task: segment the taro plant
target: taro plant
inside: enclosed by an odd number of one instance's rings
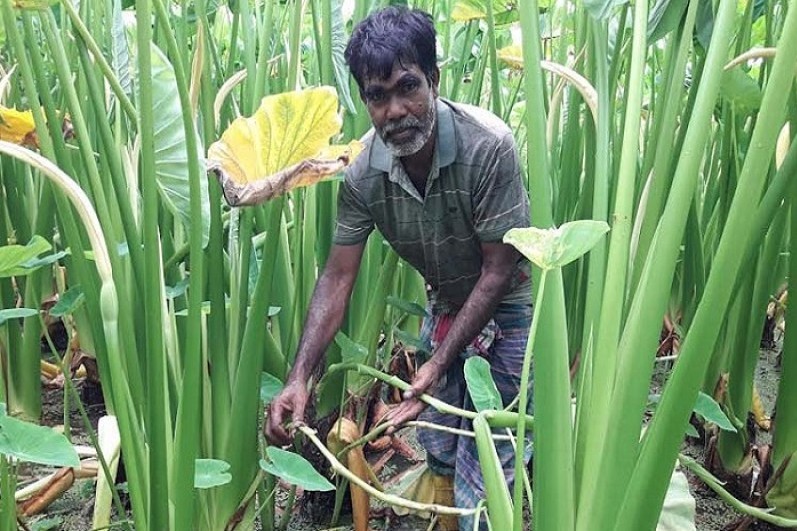
[[[797,352],[795,344],[795,336],[792,334],[785,337],[781,355],[782,367],[776,407],[777,414],[773,439],[773,451],[772,466],[776,474],[771,482],[772,488],[766,495],[769,506],[774,507],[777,514],[793,519],[797,519],[797,474],[796,470],[797,462],[794,458],[797,447],[796,427],[792,421],[795,393],[794,387]],[[795,190],[794,179],[790,183],[790,200],[789,222],[790,234],[794,235],[797,230],[797,209],[794,204]],[[794,285],[791,280],[797,278],[797,251],[792,238],[789,248],[789,267],[790,291]],[[797,313],[793,309],[786,316],[788,326],[793,330],[797,327]],[[792,105],[792,116],[795,109]]]
[[[265,94],[299,86],[301,39],[308,27],[303,4],[207,6],[201,1],[178,13],[162,2],[141,2],[125,14],[119,1],[102,4],[62,2],[57,13],[44,4],[2,3],[7,44],[17,73],[11,80],[16,104],[25,109],[32,100],[43,104],[30,108],[40,153],[76,178],[98,215],[102,229],[81,227],[59,193],[52,196],[59,213],[55,220],[62,261],[69,271],[67,288],[81,287],[86,302],[76,318],[83,348],[97,357],[108,407],[120,420],[124,460],[133,469],[129,479],[135,526],[145,528],[248,527],[256,516],[253,495],[262,477],[257,466],[258,387],[263,369],[281,379],[296,343],[301,321],[316,273],[316,258],[323,256],[331,234],[330,206],[334,204],[334,182],[305,193],[297,191],[255,209],[224,211],[218,186],[204,175],[203,146],[218,137],[216,122],[227,123],[237,108],[250,115]],[[370,247],[355,310],[364,317],[368,300],[389,289],[398,260],[390,258],[381,288],[374,291],[385,253],[377,240]],[[195,491],[191,482],[197,456],[229,462],[231,481],[209,490]],[[370,312],[363,339],[374,345],[381,325],[380,312]],[[239,91],[229,83],[214,102],[216,92],[242,63],[248,76]],[[4,184],[11,190],[19,165],[5,158]],[[24,195],[48,197],[49,188],[33,178]],[[343,30],[328,17],[323,22],[325,35],[341,40]],[[110,250],[102,255],[85,253],[86,235]],[[274,142],[293,142],[281,123],[276,123]],[[273,162],[259,178],[301,159]],[[326,56],[323,77],[334,83],[333,62]],[[110,300],[110,281],[123,304],[117,313]],[[223,13],[232,17],[232,34],[222,35]],[[271,40],[272,34],[284,30],[292,36],[285,42]],[[314,105],[298,102],[293,119]],[[291,56],[289,63],[268,62],[270,56]],[[330,117],[337,115],[337,103],[324,107]],[[25,373],[38,383],[38,367]],[[357,320],[347,330],[351,336],[361,325]],[[91,261],[103,265],[98,279]],[[38,333],[25,333],[26,341],[38,340]],[[206,511],[193,510],[200,499]],[[287,75],[272,77],[274,67]],[[53,211],[40,201],[41,213]],[[212,39],[218,30],[224,39]]]
[[[576,219],[606,221],[613,230],[585,256],[546,274],[543,300],[536,309],[537,479],[533,497],[535,529],[649,529],[654,525],[699,388],[710,394],[720,373],[733,372],[727,411],[737,425],[749,404],[760,304],[782,273],[767,262],[791,245],[783,200],[793,168],[793,152],[779,168],[771,163],[775,138],[786,120],[785,101],[794,101],[795,15],[785,1],[708,3],[689,0],[626,3],[605,1],[499,2],[412,2],[434,14],[440,39],[441,95],[490,108],[512,125],[525,159],[534,226],[545,229]],[[335,86],[342,106],[342,144],[361,136],[370,125],[341,57],[348,29],[376,6],[364,1],[262,2],[169,2],[158,0],[94,2],[2,1],[5,81],[0,84],[3,105],[25,117],[24,142],[75,179],[100,219],[96,235],[77,219],[63,195],[15,160],[3,156],[0,232],[7,244],[25,245],[39,234],[53,245],[52,262],[67,270],[63,290],[80,289],[86,302],[73,313],[82,349],[97,357],[108,408],[119,417],[136,527],[164,529],[248,527],[261,509],[266,528],[275,522],[268,502],[256,507],[253,494],[264,477],[257,465],[258,387],[263,370],[279,380],[290,366],[315,278],[325,261],[334,228],[336,178],[290,192],[258,206],[227,209],[215,178],[206,176],[206,150],[238,116],[255,116],[264,96],[312,86]],[[411,322],[398,316],[407,301],[423,305],[423,282],[374,236],[368,244],[342,335],[364,348],[349,349],[344,338],[330,348],[327,362],[382,362],[396,338],[409,341],[423,312],[416,309]],[[8,408],[38,418],[39,319],[32,314],[3,326],[8,349],[17,353]],[[661,324],[667,313],[680,334],[680,354],[649,429],[641,433]],[[37,308],[50,286],[48,266],[0,284],[3,309]],[[781,482],[768,498],[780,510],[793,491],[789,428],[779,413],[774,455]],[[228,462],[230,481],[207,490],[192,489],[197,457]],[[323,415],[341,404],[345,371],[332,370],[319,394],[318,411]],[[745,453],[744,434],[722,435],[730,469]],[[572,472],[550,454],[553,432],[558,444],[572,446]],[[562,378],[542,378],[540,374],[565,374],[568,359],[575,377],[568,394]],[[571,412],[563,398],[575,395],[576,425],[568,430]],[[789,384],[784,377],[778,409],[787,410]],[[348,378],[349,390],[358,390],[362,379]],[[763,61],[746,52],[760,46]],[[553,399],[558,409],[539,406]],[[542,291],[539,269],[534,284]]]
[[[585,294],[567,298],[567,314],[576,304],[586,313],[573,312],[581,318],[579,384],[576,388],[576,428],[563,436],[574,441],[574,470],[539,478],[534,495],[535,527],[557,529],[653,529],[671,474],[683,432],[709,362],[705,352],[714,345],[729,302],[728,278],[736,279],[747,248],[757,243],[749,237],[753,216],[759,211],[744,204],[751,199],[760,200],[776,137],[784,122],[786,98],[793,86],[795,54],[793,28],[797,20],[790,11],[778,19],[776,59],[766,71],[762,102],[733,191],[727,191],[728,209],[723,223],[713,228],[717,243],[704,284],[690,290],[696,309],[682,340],[680,355],[647,431],[641,431],[656,346],[684,241],[690,254],[701,249],[692,247],[689,221],[700,187],[704,156],[713,145],[714,111],[734,29],[735,4],[720,2],[710,16],[714,30],[693,49],[698,5],[694,3],[670,3],[671,17],[651,18],[646,2],[618,8],[607,2],[589,2],[577,17],[590,36],[581,40],[598,94],[597,122],[579,114],[580,100],[571,99],[562,129],[566,135],[573,120],[596,132],[585,139],[565,137],[556,157],[573,157],[573,147],[590,161],[574,177],[584,180],[589,197],[576,204],[573,194],[564,198],[576,209],[591,209],[590,218],[611,220],[612,231],[607,247],[597,246],[570,278],[588,279]],[[520,7],[524,38],[526,116],[533,222],[542,227],[551,226],[562,185],[553,186],[559,168],[549,164],[550,154],[544,140],[546,110],[543,101],[543,78],[528,68],[542,59],[535,2]],[[540,330],[555,337],[539,337],[538,352],[559,349],[564,338],[565,297],[542,302]],[[649,91],[646,61],[649,54],[660,60],[672,91]],[[609,19],[633,29],[608,39]],[[620,86],[625,97],[619,113],[614,113],[611,95]],[[544,438],[546,427],[541,408],[535,420],[535,434]],[[676,151],[655,148],[675,133]],[[653,38],[664,37],[665,54],[647,44]],[[686,96],[681,89],[689,65],[692,75]],[[534,392],[541,396],[557,392],[540,386]],[[555,420],[566,425],[564,411]],[[566,360],[567,346],[558,354]]]
[[[0,528],[4,531],[14,531],[18,530],[17,509],[15,501],[16,470],[20,462],[25,462],[51,466],[79,466],[79,458],[74,448],[63,434],[58,433],[50,428],[44,427],[9,416],[4,403],[0,403]]]

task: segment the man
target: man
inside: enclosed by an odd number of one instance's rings
[[[531,291],[528,262],[501,239],[509,228],[529,226],[529,203],[521,178],[516,147],[509,128],[495,116],[484,110],[438,98],[439,71],[436,64],[434,25],[428,13],[391,6],[368,17],[355,28],[344,55],[375,127],[364,138],[365,150],[354,162],[341,186],[335,240],[326,265],[314,291],[295,362],[282,393],[272,402],[265,429],[268,439],[281,445],[290,442],[285,422],[302,422],[308,398],[307,383],[341,324],[369,233],[376,227],[397,253],[422,274],[429,286],[429,317],[425,320],[421,336],[430,346],[431,357],[420,367],[405,398],[386,418],[392,430],[417,417],[447,426],[469,428],[461,419],[429,409],[417,397],[426,392],[457,406],[471,407],[463,376],[464,358],[477,353],[489,359],[493,375],[506,404],[518,393],[523,356],[531,318]],[[459,507],[473,507],[485,496],[474,439],[431,430],[419,430],[419,440],[426,450],[429,466],[436,474],[453,479],[455,502]],[[498,449],[509,483],[513,480],[512,447],[502,442]],[[472,528],[472,518],[459,521],[462,529]]]

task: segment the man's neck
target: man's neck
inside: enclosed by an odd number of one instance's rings
[[[425,145],[419,151],[412,155],[407,156],[400,159],[405,170],[421,196],[425,195],[427,181],[431,168],[434,157],[434,152],[436,145],[437,129],[435,125],[435,130]]]

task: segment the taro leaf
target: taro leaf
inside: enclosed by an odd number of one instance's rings
[[[332,50],[331,56],[332,60],[336,84],[340,92],[342,101],[347,110],[352,114],[357,114],[356,108],[351,96],[349,80],[349,71],[344,58],[344,52],[347,41],[344,27],[343,14],[343,0],[333,0],[331,8],[332,17],[331,24]]]
[[[762,17],[763,17],[766,12],[768,8],[768,0],[754,0],[753,12],[752,17],[753,22],[757,21]]]
[[[113,0],[112,11],[110,48],[111,56],[111,62],[114,73],[119,81],[120,85],[126,94],[131,97],[133,96],[133,85],[131,73],[131,60],[128,43],[126,38],[124,22],[123,20],[120,0]],[[111,92],[111,101],[115,102],[116,95]]]
[[[473,356],[468,358],[464,365],[464,373],[469,393],[477,412],[488,410],[499,410],[503,408],[503,404],[500,394],[492,377],[489,363],[483,358],[479,356]]]
[[[227,202],[234,207],[258,204],[298,187],[311,185],[342,170],[363,150],[363,144],[355,140],[346,145],[329,145],[330,139],[339,133],[342,123],[338,110],[337,92],[331,87],[319,87],[300,91],[288,92],[265,97],[253,117],[239,117],[230,125],[219,140],[211,145],[208,154],[209,167],[217,172]]]
[[[269,404],[278,393],[283,389],[284,385],[278,378],[266,372],[261,372],[260,389],[260,399],[263,403],[265,405]]]
[[[656,0],[650,12],[648,20],[648,42],[653,43],[662,38],[678,27],[682,20],[687,6],[687,0]]]
[[[24,318],[31,317],[38,314],[38,310],[29,308],[14,308],[12,309],[6,309],[0,310],[0,326],[4,325],[9,319]]]
[[[748,114],[760,108],[762,97],[762,92],[757,82],[740,68],[736,67],[723,73],[720,88],[720,94],[731,102],[737,109],[743,113]]]
[[[35,132],[35,124],[31,110],[20,111],[0,105],[0,140],[2,140],[21,145],[25,143],[31,134]]]
[[[233,15],[228,6],[221,6],[217,11],[213,19],[211,33],[213,40],[220,49],[225,49],[231,45],[232,31],[232,25]],[[236,43],[232,43],[233,47]]]
[[[52,5],[58,3],[58,0],[13,0],[12,3],[13,8],[17,9],[28,10],[42,10],[46,9]]]
[[[44,518],[31,523],[30,521],[28,524],[28,528],[32,531],[46,531],[59,530],[64,528],[64,519],[60,517],[51,517],[47,518]]]
[[[605,21],[612,15],[613,8],[624,4],[629,0],[584,0],[584,7],[590,16],[599,21]]]
[[[182,112],[174,70],[166,55],[152,42],[150,49],[152,65],[153,101],[155,161],[155,176],[161,199],[172,214],[183,222],[188,233],[195,229],[202,231],[203,248],[209,240],[210,220],[210,211],[207,181],[204,177],[204,161],[202,143],[197,134],[197,153],[189,156],[198,158],[200,162],[200,199],[202,207],[201,219],[197,221],[191,218],[187,144],[182,119]],[[139,53],[134,46],[132,52]]]
[[[199,18],[196,12],[195,2],[186,3],[187,4],[183,18],[188,24],[195,25]],[[205,5],[205,9],[208,20],[212,20],[215,16],[215,14],[219,7],[218,4],[220,0],[206,0]],[[182,10],[179,11],[182,14]]]
[[[690,437],[695,438],[699,438],[699,434],[695,427],[690,423],[688,423],[686,427],[685,434]]]
[[[30,273],[34,270],[25,268],[24,264],[35,258],[40,254],[50,250],[51,246],[45,239],[35,234],[31,239],[28,244],[24,246],[16,244],[4,246],[0,247],[0,278],[21,275],[25,275]]]
[[[505,63],[511,68],[517,70],[524,70],[524,64],[521,46],[513,44],[497,50],[497,58],[504,63]]]
[[[190,283],[190,277],[185,277],[179,281],[173,286],[165,286],[165,293],[166,297],[170,299],[174,299],[181,296],[186,292],[188,287]]]
[[[82,288],[78,285],[70,288],[59,296],[58,302],[50,309],[49,314],[54,317],[62,317],[72,313],[82,305],[85,300],[85,296]]]
[[[720,429],[733,432],[737,431],[715,400],[707,394],[700,392],[694,408],[694,412],[701,416],[707,421],[717,425]]]
[[[309,462],[299,455],[271,446],[266,451],[270,462],[263,459],[259,461],[260,467],[265,471],[284,480],[289,483],[308,491],[328,491],[336,489],[330,482],[316,471]]]
[[[343,363],[365,363],[368,356],[368,349],[364,346],[352,340],[342,332],[338,332],[335,337],[335,341],[341,350],[341,355]]]
[[[66,437],[50,428],[22,421],[4,414],[0,418],[0,453],[22,461],[45,465],[54,466],[76,467],[80,465],[79,458],[73,447]]]
[[[665,498],[663,507],[659,517],[656,531],[694,531],[696,528],[695,524],[696,510],[696,503],[694,498],[691,494],[686,476],[680,471],[674,470]]]
[[[386,302],[391,305],[408,314],[420,317],[426,317],[427,313],[423,306],[413,302],[407,301],[391,295],[387,297]]]
[[[413,348],[417,351],[428,352],[428,347],[423,341],[411,334],[398,328],[394,328],[394,335],[396,339],[406,346]]]
[[[504,237],[504,242],[515,246],[519,251],[540,268],[547,270],[564,266],[583,255],[595,246],[605,233],[609,231],[609,227],[604,221],[584,220],[579,220],[566,223],[556,229],[541,229],[533,227],[520,229],[516,228],[508,231]]]
[[[697,11],[694,32],[697,39],[700,44],[704,49],[708,49],[709,44],[713,33],[714,23],[714,17],[713,4],[712,0],[699,0]]]
[[[216,459],[195,459],[195,470],[194,487],[200,489],[207,489],[228,484],[232,479],[232,475],[228,472],[230,468],[230,464],[225,461]]]
[[[452,9],[451,18],[458,22],[465,22],[476,20],[486,19],[487,15],[484,0],[458,0]],[[512,1],[502,0],[491,0],[495,24],[498,25],[510,24],[519,20],[519,13],[516,7],[516,3]],[[550,1],[546,0],[539,1],[539,9],[547,9],[550,5]]]
[[[21,265],[24,269],[27,269],[32,271],[41,267],[52,264],[56,262],[70,253],[67,251],[58,251],[60,252],[53,253],[40,258],[35,258],[27,261]]]

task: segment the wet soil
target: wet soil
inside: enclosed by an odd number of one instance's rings
[[[753,521],[746,527],[739,527],[744,521],[744,517],[732,508],[698,478],[687,469],[686,473],[692,494],[696,501],[696,530],[701,531],[733,531],[745,529],[751,531],[774,531],[782,528],[761,521]],[[779,380],[779,358],[781,342],[769,349],[762,349],[756,369],[755,383],[766,412],[772,413],[777,395]],[[687,437],[681,451],[702,464],[706,465],[706,456],[709,450],[707,442],[702,438]],[[756,443],[761,446],[771,443],[771,433],[758,429],[756,433]],[[666,375],[666,370],[654,377],[654,388],[660,387]]]
[[[29,519],[27,525],[31,531],[59,530],[64,531],[86,531],[90,529],[93,506],[94,480],[77,480],[72,488],[48,508],[45,514]],[[742,516],[733,510],[691,473],[687,473],[691,490],[696,499],[697,510],[696,527],[699,531],[728,531],[734,529],[742,520]],[[779,344],[774,350],[762,350],[756,374],[756,384],[766,411],[772,413],[779,379],[778,358]],[[353,529],[350,516],[344,513],[336,527],[314,521],[309,510],[298,503],[287,529],[291,531],[322,530],[348,531]],[[397,517],[386,509],[381,517],[371,519],[371,529],[400,531],[423,530],[428,528],[430,521],[412,516]],[[43,423],[52,426],[63,426],[63,389],[46,386],[43,390]],[[99,385],[78,381],[77,385],[92,425],[96,431],[98,419],[105,413]],[[89,444],[89,436],[75,407],[69,412],[74,442],[81,444]],[[704,463],[706,451],[705,443],[698,439],[686,438],[682,452]],[[21,481],[45,474],[48,470],[41,468],[22,468]],[[385,473],[389,474],[413,464],[405,460],[397,459],[389,462]],[[753,522],[747,529],[754,531],[772,531],[780,528],[765,523]],[[654,392],[664,381],[668,368],[663,363],[653,383]],[[413,436],[405,437],[422,458],[422,450],[414,441]],[[759,431],[759,444],[768,443],[769,433]],[[332,515],[331,502],[326,508],[321,507],[320,514]],[[277,495],[278,503],[286,498],[285,492]]]

